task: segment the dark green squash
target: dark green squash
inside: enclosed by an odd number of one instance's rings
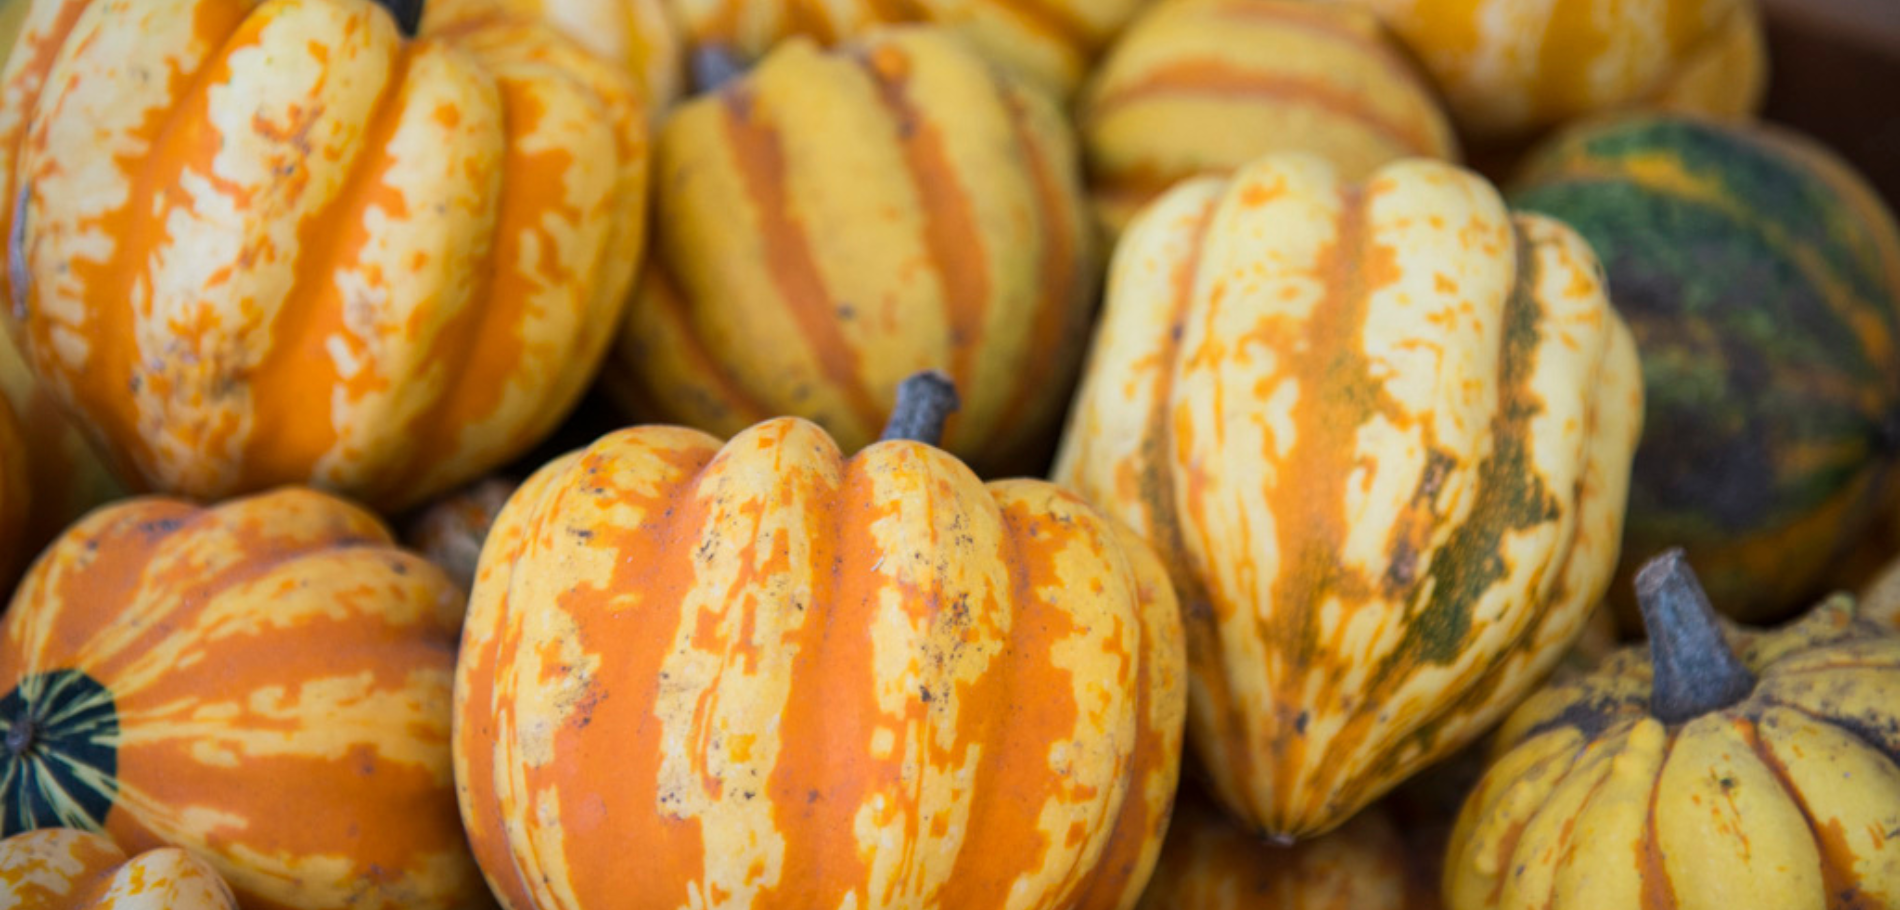
[[[1592,243],[1608,272],[1612,299],[1636,335],[1643,362],[1649,416],[1635,463],[1619,581],[1611,590],[1625,594],[1633,568],[1672,544],[1685,546],[1715,601],[1740,618],[1760,622],[1786,616],[1806,603],[1892,495],[1890,476],[1900,450],[1900,241],[1892,216],[1861,178],[1826,150],[1799,136],[1753,126],[1717,125],[1661,115],[1635,115],[1574,126],[1531,155],[1511,197],[1513,205],[1566,220]]]

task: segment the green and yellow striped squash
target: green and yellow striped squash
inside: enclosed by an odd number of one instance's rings
[[[610,387],[637,419],[689,425],[725,438],[772,416],[799,416],[820,424],[849,453],[875,441],[902,379],[920,370],[945,370],[963,393],[963,408],[952,420],[943,444],[986,476],[1046,464],[1081,359],[1100,274],[1092,223],[1085,211],[1072,131],[1056,104],[989,65],[941,27],[890,29],[831,53],[802,38],[785,43],[748,76],[680,107],[663,129],[658,147],[656,256],[643,277],[610,368]]]
[[[249,910],[463,910],[485,906],[487,897],[457,816],[449,747],[453,661],[464,601],[449,580],[423,558],[398,550],[377,518],[357,507],[305,488],[289,488],[208,508],[159,498],[135,499],[96,511],[55,541],[22,582],[0,626],[0,835],[54,826],[102,832],[130,854],[170,845],[186,848],[217,870]]]
[[[1116,234],[1140,209],[1184,177],[1226,172],[1274,151],[1312,151],[1331,159],[1348,179],[1361,179],[1386,162],[1415,156],[1457,159],[1459,152],[1452,128],[1424,75],[1371,13],[1349,7],[1283,0],[1177,0],[1151,8],[1116,42],[1083,94],[1078,116],[1096,214]]]
[[[1170,192],[1138,218],[1117,250],[1104,317],[1054,475],[1145,534],[1169,564],[1186,612],[1194,683],[1189,733],[1218,798],[1257,831],[1286,837],[1323,834],[1407,776],[1476,737],[1560,659],[1603,594],[1615,562],[1630,457],[1641,422],[1641,383],[1631,339],[1606,298],[1590,248],[1557,221],[1512,215],[1489,183],[1449,163],[1398,161],[1355,185],[1314,155],[1271,155],[1229,179],[1200,178]]]
[[[1578,125],[1535,152],[1510,195],[1515,205],[1565,220],[1594,246],[1607,272],[1611,295],[1638,339],[1651,418],[1635,461],[1621,577],[1668,546],[1684,546],[1716,603],[1731,615],[1758,623],[1783,617],[1810,601],[1826,572],[1858,543],[1882,507],[1900,445],[1900,231],[1875,193],[1841,161],[1812,142],[1788,132],[1655,115],[1635,115]],[[1626,625],[1634,626],[1627,582],[1614,587]]]

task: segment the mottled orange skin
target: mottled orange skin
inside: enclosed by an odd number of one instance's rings
[[[642,253],[647,162],[645,114],[631,77],[532,18],[504,15],[482,0],[435,0],[416,39],[402,37],[388,11],[368,0],[65,0],[35,3],[5,74],[0,119],[0,222],[14,229],[24,282],[0,282],[30,366],[111,454],[122,474],[154,489],[212,499],[301,481],[346,493],[393,511],[472,478],[525,450],[566,413],[597,367]]]
[[[1174,794],[1185,702],[1185,656],[1173,593],[1159,564],[1136,539],[1072,495],[1037,480],[984,484],[950,455],[913,441],[882,442],[846,459],[828,435],[806,421],[779,418],[743,432],[726,445],[695,431],[654,426],[617,432],[542,469],[515,494],[490,533],[477,578],[457,672],[455,752],[458,789],[471,842],[496,894],[513,910],[568,908],[1130,908],[1152,867]]]
[[[128,853],[170,844],[188,848],[223,875],[248,908],[478,908],[487,899],[456,815],[448,748],[452,670],[463,605],[459,592],[431,563],[395,548],[386,529],[368,512],[318,492],[292,488],[204,509],[182,502],[148,497],[97,511],[60,538],[22,582],[0,628],[0,691],[11,691],[31,674],[80,670],[110,693],[118,721],[112,800],[101,826]]]
[[[0,905],[12,910],[238,910],[235,896],[211,868],[187,852],[175,847],[160,847],[130,858],[109,839],[89,832],[49,827],[0,840]]]
[[[657,157],[657,246],[622,330],[607,386],[638,420],[689,425],[725,437],[775,416],[799,416],[823,426],[848,453],[876,441],[902,379],[922,370],[944,370],[961,391],[963,408],[949,421],[942,444],[985,476],[1021,474],[1045,464],[1081,359],[1099,278],[1100,257],[1084,202],[1072,130],[1058,107],[1031,87],[996,70],[944,29],[910,27],[883,31],[828,53],[807,39],[788,40],[747,76],[679,107],[660,134]]]
[[[1138,910],[1424,910],[1435,905],[1435,895],[1414,878],[1406,844],[1390,819],[1378,808],[1368,809],[1330,835],[1291,846],[1277,845],[1254,836],[1205,799],[1187,798],[1180,803],[1160,860]]]

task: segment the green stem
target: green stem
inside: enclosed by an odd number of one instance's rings
[[[1649,637],[1654,676],[1650,712],[1665,723],[1678,724],[1730,707],[1752,692],[1757,679],[1732,651],[1722,634],[1709,601],[1680,549],[1672,549],[1644,565],[1635,578],[1636,593]]]
[[[881,437],[882,440],[909,440],[934,445],[940,444],[947,418],[960,408],[960,400],[953,381],[944,373],[935,370],[916,373],[903,380],[897,389],[895,406]]]

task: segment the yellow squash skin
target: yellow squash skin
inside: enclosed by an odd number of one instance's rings
[[[1337,830],[1321,838],[1291,846],[1279,846],[1258,839],[1202,800],[1189,798],[1179,804],[1160,860],[1138,910],[1426,910],[1433,900],[1429,889],[1421,889],[1411,876],[1406,846],[1394,824],[1376,807],[1360,813]]]
[[[1138,218],[1116,251],[1106,310],[1055,470],[1055,478],[1137,528],[1169,563],[1187,617],[1193,686],[1189,734],[1219,798],[1260,833],[1302,837],[1326,832],[1411,773],[1473,739],[1559,660],[1604,592],[1616,559],[1631,456],[1641,422],[1641,383],[1631,336],[1606,300],[1593,254],[1571,230],[1549,219],[1509,213],[1490,184],[1442,161],[1408,160],[1379,169],[1365,185],[1346,184],[1322,158],[1281,154],[1255,161],[1230,180],[1199,178],[1168,194]]]
[[[449,743],[454,651],[465,602],[450,581],[423,558],[397,549],[379,521],[361,508],[308,489],[289,488],[208,508],[160,498],[135,499],[96,511],[55,541],[22,582],[0,626],[0,829],[7,835],[52,824],[101,831],[130,854],[170,844],[187,848],[217,871],[251,910],[476,910],[488,900],[456,814]]]
[[[875,440],[902,379],[921,370],[944,369],[963,393],[963,408],[950,423],[944,445],[987,476],[1014,469],[1053,440],[1079,364],[1099,275],[1069,126],[1047,98],[1000,74],[942,29],[887,30],[832,54],[805,40],[790,40],[745,79],[681,106],[662,131],[658,152],[658,246],[619,340],[611,387],[638,418],[693,426],[725,437],[773,416],[790,415],[817,421],[850,453]]]
[[[1364,179],[1379,166],[1404,157],[1458,158],[1457,144],[1449,122],[1424,77],[1371,14],[1355,8],[1284,0],[1178,0],[1155,7],[1135,22],[1110,51],[1083,94],[1078,116],[1097,215],[1117,235],[1141,208],[1181,179],[1203,173],[1226,173],[1262,155],[1278,151],[1310,151],[1331,159],[1348,180]]]
[[[1672,726],[1650,714],[1652,669],[1644,647],[1620,651],[1590,675],[1551,686],[1523,703],[1500,730],[1496,760],[1462,811],[1447,860],[1446,899],[1450,910],[1629,908],[1636,910],[1872,910],[1900,906],[1900,838],[1900,731],[1894,693],[1900,690],[1900,638],[1857,617],[1851,599],[1840,595],[1782,631],[1730,634],[1743,663],[1760,678],[1751,694],[1735,705]]]
[[[1733,117],[1750,115],[1759,107],[1766,82],[1765,48],[1756,0],[1335,0],[1375,10],[1415,51],[1446,95],[1456,121],[1478,143],[1502,142],[1521,138],[1561,122],[1608,109],[1655,102],[1684,112]]]
[[[173,847],[160,847],[130,858],[109,839],[98,834],[66,828],[45,828],[0,840],[0,905],[13,910],[238,910],[234,895],[212,869],[186,851]]]
[[[1159,851],[1178,771],[1187,681],[1178,610],[1163,568],[1140,540],[1075,497],[1039,480],[984,483],[950,455],[913,441],[881,442],[849,458],[814,424],[786,417],[744,431],[725,445],[694,430],[651,426],[618,432],[544,467],[513,496],[491,531],[481,561],[457,670],[454,755],[465,824],[493,890],[511,910],[690,907],[722,910],[827,907],[995,910],[1132,907]]]
[[[490,2],[522,14],[542,17],[565,35],[605,59],[617,63],[632,76],[642,92],[650,122],[656,127],[684,89],[684,67],[682,41],[666,10],[664,0],[471,0],[471,2]]]
[[[431,2],[418,39],[406,39],[386,10],[367,0],[65,0],[35,3],[5,75],[0,121],[0,224],[10,225],[21,278],[2,287],[32,368],[81,417],[126,474],[156,489],[212,499],[299,481],[340,490],[390,512],[472,478],[532,446],[575,402],[604,353],[641,253],[647,161],[644,114],[630,78],[539,23],[475,2]]]
[[[883,25],[898,23],[933,23],[952,29],[987,57],[1056,94],[1066,96],[1082,82],[1094,57],[1148,0],[811,0],[667,0],[690,44],[719,50],[743,60],[757,60],[791,36],[806,36],[829,46],[853,38]]]

